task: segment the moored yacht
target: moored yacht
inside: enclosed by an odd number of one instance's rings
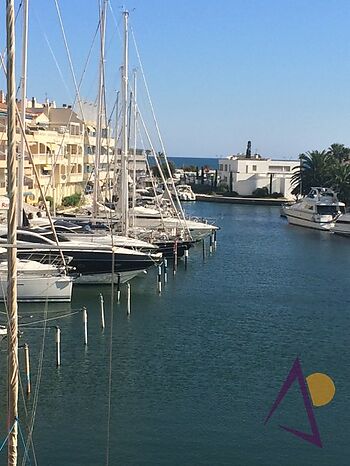
[[[144,253],[137,250],[134,250],[102,244],[91,243],[84,241],[73,241],[58,233],[58,245],[55,241],[53,233],[43,229],[30,230],[22,229],[17,229],[17,235],[18,257],[22,259],[28,259],[42,261],[44,256],[48,257],[51,253],[57,257],[62,253],[70,258],[69,266],[74,269],[74,274],[78,276],[75,281],[76,284],[110,284],[113,278],[116,283],[119,279],[121,283],[127,282],[150,267],[159,263],[162,259],[162,253]],[[0,241],[4,242],[7,240],[5,231],[0,237]]]
[[[344,214],[339,216],[339,217],[336,221],[333,228],[330,230],[334,233],[339,235],[344,236],[350,237],[350,213],[346,213]]]
[[[32,260],[17,259],[17,298],[18,302],[71,302],[73,277],[67,276],[62,269],[53,263],[42,263]],[[7,286],[8,276],[7,278],[8,264],[6,258],[1,256],[6,255],[6,250],[0,247],[0,302],[5,301],[7,296]]]
[[[299,201],[289,206],[284,206],[284,213],[287,218],[289,223],[294,225],[321,230],[331,230],[334,226],[336,221],[345,210],[345,204],[339,201],[333,190],[329,188],[312,187],[308,195],[303,198]]]
[[[196,200],[196,196],[192,189],[190,185],[183,184],[181,185],[176,185],[176,189],[178,196],[178,198],[182,201],[194,201]]]

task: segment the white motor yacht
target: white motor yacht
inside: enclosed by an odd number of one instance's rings
[[[32,260],[17,259],[17,300],[20,302],[71,302],[73,278],[65,275],[60,268],[53,264],[47,263],[42,263]],[[7,279],[8,263],[5,258],[0,258],[0,302],[6,301],[7,293]],[[5,255],[6,250],[1,247],[0,253]]]
[[[308,195],[292,205],[283,207],[284,213],[290,224],[321,230],[326,230],[328,231],[334,228],[335,222],[345,210],[345,204],[339,201],[333,190],[329,188],[312,187]]]
[[[336,221],[334,227],[330,230],[334,233],[343,236],[349,236],[350,238],[350,213],[346,213],[344,214],[339,216],[339,217]]]
[[[196,196],[192,189],[190,185],[182,184],[176,186],[176,190],[178,195],[178,198],[182,201],[194,201],[196,200]]]

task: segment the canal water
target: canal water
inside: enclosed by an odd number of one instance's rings
[[[185,206],[190,214],[212,218],[220,227],[217,251],[203,260],[201,246],[191,250],[187,272],[181,262],[176,277],[170,276],[161,296],[156,294],[156,271],[133,281],[131,315],[127,317],[124,291],[121,304],[114,306],[113,339],[111,335],[110,289],[96,287],[75,289],[73,302],[69,305],[49,306],[48,317],[69,313],[85,305],[89,314],[89,345],[84,349],[82,313],[48,323],[61,326],[62,334],[62,366],[55,368],[55,333],[51,327],[47,331],[34,431],[34,447],[38,465],[50,466],[98,466],[106,464],[109,372],[110,349],[112,353],[110,448],[110,465],[158,465],[319,466],[348,465],[350,453],[350,311],[349,300],[350,240],[325,233],[288,226],[275,207],[201,203]],[[320,448],[280,428],[279,424],[310,433],[310,427],[298,384],[294,383],[274,414],[265,426],[264,421],[297,355],[300,359],[304,376],[317,372],[328,374],[336,385],[336,395],[331,403],[313,410],[323,446]],[[32,410],[42,338],[39,322],[36,330],[25,330],[20,341],[30,344],[33,390],[27,409]],[[6,352],[0,352],[0,435],[5,439],[6,377]],[[42,320],[43,306],[20,306],[21,322],[35,322]],[[99,292],[104,294],[106,313],[106,330],[100,329]],[[23,400],[20,405],[20,425],[25,430],[25,412]],[[0,465],[6,465],[4,449],[0,454]],[[23,369],[23,354],[19,356]]]

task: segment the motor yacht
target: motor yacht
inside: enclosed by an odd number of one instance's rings
[[[339,201],[334,191],[330,188],[312,187],[309,194],[294,204],[285,206],[283,210],[290,224],[310,228],[329,231],[329,230],[333,229],[336,221],[345,210],[345,204]]]
[[[84,241],[77,241],[71,240],[59,233],[57,234],[58,244],[55,240],[53,233],[44,229],[28,230],[30,229],[17,229],[17,236],[18,258],[42,261],[44,256],[48,256],[52,254],[57,257],[61,254],[70,257],[69,266],[74,269],[74,274],[79,276],[75,279],[75,284],[110,284],[113,279],[122,283],[127,282],[150,267],[159,264],[162,259],[162,253],[145,253],[135,250],[112,246],[104,244],[91,243]],[[6,242],[6,234],[5,232],[0,235],[0,241]]]
[[[176,185],[176,190],[180,201],[194,201],[196,200],[196,196],[192,189],[190,185],[182,184],[180,185]]]
[[[51,262],[41,263],[34,260],[17,259],[17,302],[70,302],[72,293],[73,277],[67,276],[63,269]],[[7,285],[8,279],[7,275],[8,269],[8,263],[6,257],[6,250],[0,247],[0,302],[5,301],[7,296]]]
[[[331,230],[333,233],[338,235],[350,237],[350,213],[346,213],[344,214],[339,216],[336,221],[333,228]]]

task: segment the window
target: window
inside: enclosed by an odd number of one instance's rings
[[[277,166],[272,165],[268,167],[268,170],[271,172],[290,172],[290,166],[282,166],[275,165]]]
[[[252,168],[253,171],[257,171],[257,165],[253,165]]]
[[[223,164],[219,164],[219,171],[223,171]]]
[[[338,209],[337,206],[333,205],[318,205],[317,208],[317,213],[321,215],[335,215],[338,213]]]
[[[224,171],[227,171],[227,164],[225,164],[225,168]]]
[[[246,165],[246,173],[248,173],[248,169],[249,169],[248,165]]]

